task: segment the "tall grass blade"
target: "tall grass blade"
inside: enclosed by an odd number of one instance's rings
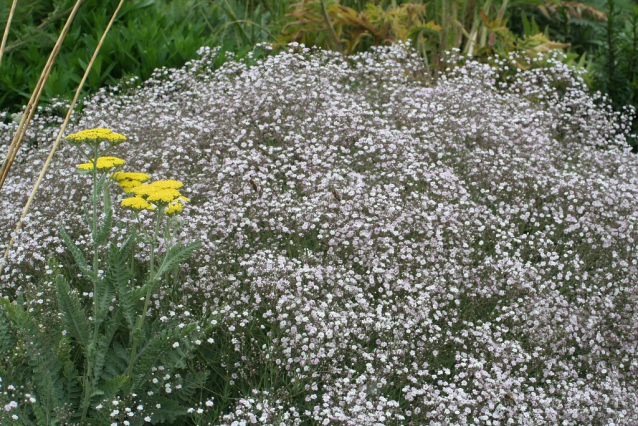
[[[124,1],[120,1],[99,42],[79,84],[64,121],[48,156],[43,166],[38,178],[24,207],[21,215],[16,226],[14,235],[20,230],[23,220],[28,212],[31,204],[49,166],[53,156],[59,144],[68,124],[80,94],[103,43]],[[14,237],[12,237],[6,250],[4,256],[6,258],[14,242]],[[0,190],[5,179],[0,176]],[[70,21],[75,14],[75,10],[69,18]],[[82,2],[85,0],[78,0],[76,6]],[[0,272],[2,272],[2,266],[0,266]]]
[[[3,54],[5,49],[7,39],[8,39],[9,32],[12,20],[15,10],[17,4],[17,0],[13,0],[13,2],[9,13],[7,22],[1,43],[0,44],[0,66],[1,68]]]
[[[56,58],[78,10],[81,5],[85,0],[77,0],[73,9],[60,34],[44,68],[23,114],[15,134],[8,149],[7,155],[0,171],[0,190],[1,190],[13,162],[21,145],[31,120],[35,112],[39,100]]]

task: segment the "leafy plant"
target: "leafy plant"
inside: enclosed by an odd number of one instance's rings
[[[173,235],[176,225],[175,216],[187,200],[177,190],[182,184],[176,181],[159,181],[141,184],[150,177],[142,173],[124,173],[117,170],[125,160],[103,155],[124,141],[125,137],[105,129],[93,129],[70,135],[67,139],[79,149],[88,162],[78,165],[79,172],[90,176],[93,184],[85,220],[91,231],[92,252],[87,256],[60,225],[59,232],[81,275],[80,280],[68,273],[69,269],[58,271],[55,282],[60,320],[50,329],[40,325],[40,318],[25,310],[20,300],[11,303],[6,299],[0,299],[3,308],[0,317],[0,352],[4,361],[0,366],[0,376],[4,381],[29,387],[28,404],[7,405],[24,424],[52,425],[61,422],[109,424],[119,416],[138,423],[172,421],[189,413],[188,407],[160,396],[151,380],[152,373],[161,365],[161,370],[170,375],[186,369],[188,360],[193,358],[205,334],[210,333],[213,326],[204,326],[204,319],[186,324],[171,320],[148,317],[150,298],[161,282],[201,245],[198,241],[186,244],[175,241]],[[141,236],[134,228],[120,245],[109,240],[114,226],[109,183],[114,178],[126,192],[137,192],[136,196],[125,199],[121,204],[135,211],[148,210],[155,215],[154,227],[150,233]],[[131,261],[139,241],[149,246],[150,260],[146,275],[140,278]],[[185,387],[187,396],[203,385],[208,374],[204,370],[199,378]],[[152,416],[138,408],[132,411],[129,406],[153,406]],[[159,231],[163,231],[164,254],[158,254]],[[81,288],[87,288],[91,290],[88,302],[80,298]],[[128,411],[106,409],[107,404],[117,407],[125,403]]]
[[[597,51],[591,65],[590,85],[594,88],[608,94],[615,110],[620,111],[628,107],[638,108],[638,70],[636,66],[638,59],[638,7],[634,6],[632,9],[622,8],[613,0],[608,0],[607,4],[608,10],[608,19],[605,37],[605,45]],[[638,133],[638,120],[634,119],[632,124],[633,134]],[[631,143],[636,151],[638,147],[635,136]]]
[[[140,81],[148,80],[155,69],[178,67],[197,56],[197,50],[203,46],[220,45],[225,49],[241,52],[259,42],[275,39],[267,33],[270,14],[260,4],[248,10],[239,2],[232,0],[203,1],[189,0],[173,2],[165,0],[133,0],[124,4],[116,22],[104,44],[87,81],[84,95],[97,92],[100,88],[134,78]],[[71,0],[18,2],[0,72],[0,110],[18,113],[29,97],[72,4]],[[82,4],[45,87],[42,99],[45,104],[56,98],[64,98],[75,88],[118,2],[114,0],[105,1],[87,0]],[[0,24],[5,23],[11,4],[10,0],[0,0]]]
[[[507,0],[494,9],[491,0],[478,4],[449,4],[445,0],[428,4],[411,2],[385,7],[369,2],[361,12],[341,4],[336,0],[303,0],[294,5],[287,24],[279,35],[282,43],[295,42],[343,51],[348,54],[374,46],[385,45],[410,40],[435,73],[439,71],[442,53],[451,49],[461,49],[465,54],[479,56],[485,60],[494,57],[507,57],[512,52],[521,52],[530,57],[556,49],[567,48],[567,44],[556,42],[545,36],[535,24],[527,25],[525,34],[521,37],[509,31],[505,14],[508,4]],[[519,61],[517,67],[526,68],[525,61]]]

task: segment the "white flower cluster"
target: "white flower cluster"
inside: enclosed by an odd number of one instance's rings
[[[505,80],[491,67],[461,58],[452,59],[447,73],[434,82],[427,82],[420,58],[403,47],[382,48],[344,60],[336,54],[293,47],[289,51],[247,64],[234,60],[213,71],[216,50],[202,49],[202,58],[181,70],[162,70],[141,88],[124,94],[101,93],[88,102],[71,131],[106,126],[130,138],[120,149],[129,169],[147,172],[158,178],[179,178],[191,190],[178,239],[201,239],[204,245],[184,269],[181,291],[189,313],[217,310],[231,384],[247,382],[255,371],[276,371],[279,385],[242,398],[223,421],[231,424],[311,421],[323,424],[515,424],[519,425],[638,424],[638,160],[627,146],[630,116],[614,113],[599,96],[589,94],[579,77],[556,60],[551,68],[522,71]],[[5,294],[28,290],[43,272],[43,259],[55,255],[63,263],[69,259],[58,236],[56,222],[62,221],[80,246],[90,245],[90,234],[79,225],[89,190],[85,178],[71,173],[78,156],[68,145],[58,152],[0,279]],[[28,132],[35,144],[21,152],[0,198],[0,251],[4,248],[56,130],[44,111]],[[161,290],[152,306],[157,316],[173,317],[159,302],[166,290]],[[130,221],[125,211],[116,211],[117,220]],[[264,339],[254,339],[255,330],[263,330]],[[114,238],[123,239],[123,225]]]

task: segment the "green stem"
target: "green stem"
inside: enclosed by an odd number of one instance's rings
[[[154,274],[154,269],[155,243],[158,237],[159,225],[163,216],[163,209],[158,205],[158,212],[154,230],[154,234],[152,239],[150,242],[150,249],[149,282],[147,283],[148,287],[143,310],[142,315],[138,321],[133,332],[133,339],[131,355],[128,372],[128,377],[131,378],[132,374],[133,364],[135,359],[139,333],[140,332],[147,314],[153,283],[155,281]]]
[[[342,47],[338,37],[333,28],[327,9],[326,5],[324,0],[320,0],[321,5],[322,9],[322,13],[326,24],[328,28],[331,38],[336,49],[345,57],[345,54]]]
[[[91,385],[90,380],[93,366],[92,357],[96,343],[98,334],[97,325],[97,304],[96,299],[97,291],[99,266],[98,247],[95,240],[97,236],[97,209],[98,197],[97,160],[99,156],[99,146],[94,146],[94,166],[92,170],[93,183],[92,200],[93,213],[91,227],[92,235],[94,240],[93,267],[94,280],[93,285],[93,329],[92,344],[87,349],[85,364],[85,372],[83,380],[85,393],[84,397],[81,423],[83,423],[86,417],[90,403]]]

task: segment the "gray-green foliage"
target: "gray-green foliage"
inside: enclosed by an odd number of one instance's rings
[[[80,274],[75,276],[69,268],[58,270],[54,279],[57,296],[58,321],[45,325],[37,313],[31,313],[22,299],[0,299],[0,386],[11,387],[22,396],[14,398],[9,394],[0,395],[0,403],[17,405],[2,417],[0,424],[14,424],[16,415],[18,424],[39,425],[74,424],[111,425],[121,414],[132,424],[142,424],[149,416],[153,423],[172,422],[189,414],[188,409],[197,399],[196,391],[202,387],[209,373],[201,370],[185,384],[177,399],[162,397],[152,380],[152,373],[160,368],[163,374],[192,374],[192,359],[213,327],[204,325],[205,317],[187,324],[174,320],[147,315],[149,300],[163,278],[177,268],[200,246],[199,241],[186,244],[170,241],[163,255],[156,254],[157,232],[151,237],[141,238],[132,228],[127,239],[118,245],[108,239],[114,224],[106,171],[90,170],[94,182],[91,202],[94,214],[87,214],[87,225],[92,231],[93,263],[60,225],[59,232]],[[150,244],[151,260],[146,276],[140,278],[131,262],[139,240]],[[156,231],[164,223],[166,233],[170,234],[171,223],[159,206],[156,212]],[[141,409],[113,414],[120,403],[133,407],[152,407],[152,414]],[[80,288],[93,288],[92,298],[81,297]],[[93,145],[93,159],[107,152]],[[102,215],[96,214],[101,207]]]

